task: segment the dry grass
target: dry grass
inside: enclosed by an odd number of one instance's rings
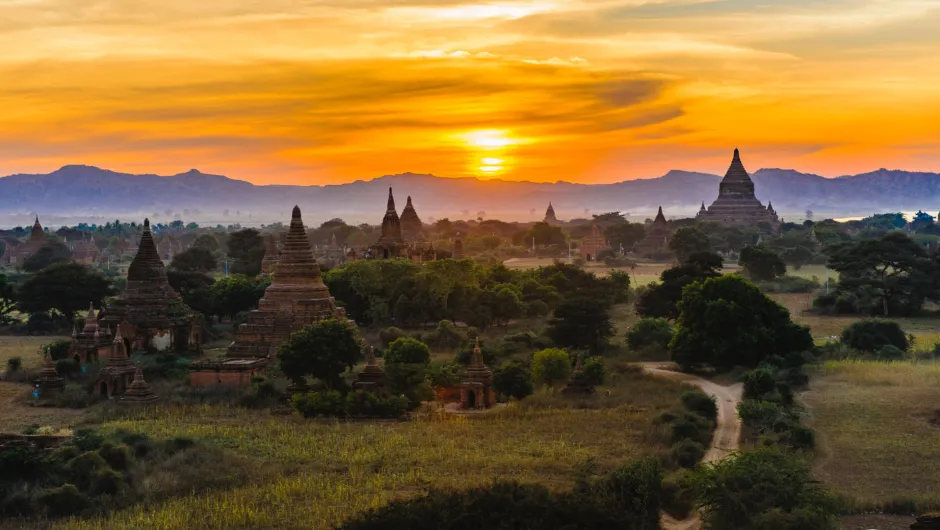
[[[234,451],[238,454],[285,466],[292,472],[271,482],[262,482],[230,491],[182,497],[160,506],[142,506],[114,513],[110,518],[71,521],[58,526],[70,529],[111,528],[298,528],[330,528],[358,511],[377,506],[396,496],[410,496],[431,486],[463,487],[486,483],[498,478],[537,482],[559,488],[570,486],[573,469],[589,462],[603,471],[627,460],[666,451],[663,434],[650,422],[655,415],[676,405],[683,387],[628,371],[616,373],[611,385],[599,391],[594,409],[525,407],[518,404],[487,414],[468,416],[438,416],[405,422],[357,422],[305,421],[295,417],[271,416],[225,407],[158,408],[138,413],[136,417],[108,423],[105,428],[123,428],[161,438],[187,435]]]
[[[810,411],[809,424],[818,432],[822,455],[817,461],[816,470],[819,477],[837,492],[856,502],[858,506],[876,508],[899,500],[914,501],[920,510],[940,508],[940,384],[940,363],[850,361],[830,361],[819,367],[812,377],[811,390],[801,396]]]
[[[48,426],[56,429],[73,427],[81,423],[87,416],[87,410],[38,407],[33,407],[23,403],[23,399],[27,399],[32,387],[26,384],[7,382],[0,382],[0,432],[20,433],[26,428],[32,425]]]
[[[54,336],[0,336],[0,371],[6,370],[6,363],[9,358],[18,356],[22,359],[24,369],[29,369],[41,366],[42,362],[42,358],[39,353],[40,347],[57,340],[68,339],[68,337]]]

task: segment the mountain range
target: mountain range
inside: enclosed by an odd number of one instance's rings
[[[668,217],[692,216],[703,201],[707,206],[717,197],[719,175],[674,170],[661,177],[608,184],[541,183],[465,178],[442,178],[431,175],[407,173],[338,185],[309,186],[259,185],[194,170],[170,176],[124,174],[91,166],[69,165],[47,174],[17,174],[0,178],[0,225],[10,224],[11,219],[36,214],[90,220],[149,216],[166,221],[178,216],[188,220],[250,224],[288,220],[291,206],[299,203],[309,224],[340,216],[349,222],[378,223],[384,214],[388,188],[394,188],[399,212],[404,207],[406,196],[412,196],[416,210],[425,221],[434,218],[476,218],[481,211],[484,217],[511,220],[539,220],[551,201],[560,219],[588,217],[590,213],[617,211],[629,213],[632,220],[641,220],[662,205]],[[940,174],[883,169],[859,175],[828,178],[787,169],[760,169],[752,174],[758,198],[766,204],[769,199],[784,218],[802,218],[807,209],[815,212],[816,218],[867,215],[873,212],[925,210],[935,212],[940,202]]]

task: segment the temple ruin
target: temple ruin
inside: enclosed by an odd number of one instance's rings
[[[0,264],[7,264],[22,267],[23,263],[27,260],[48,242],[45,232],[42,227],[37,216],[28,238],[24,243],[17,245],[6,245],[3,255],[0,258]]]
[[[595,261],[599,252],[611,249],[595,221],[592,223],[590,235],[582,240],[580,247],[580,253],[582,258],[588,261]]]
[[[727,225],[739,225],[756,226],[761,223],[766,223],[775,231],[779,230],[780,221],[770,202],[766,209],[755,195],[755,187],[740,158],[739,150],[735,149],[730,167],[720,183],[718,198],[706,209],[703,202],[702,207],[696,217],[697,220],[715,222]]]
[[[112,334],[107,326],[99,326],[93,304],[90,305],[82,330],[78,331],[73,328],[72,337],[68,353],[68,357],[81,364],[107,359],[112,351]]]
[[[496,403],[495,394],[492,388],[493,374],[492,370],[484,364],[483,357],[479,342],[477,338],[471,357],[470,363],[466,369],[460,385],[460,400],[462,409],[484,409],[492,407]]]
[[[669,252],[669,246],[670,232],[661,205],[654,220],[647,228],[646,234],[645,238],[636,245],[637,254],[644,257],[652,258],[661,257]]]

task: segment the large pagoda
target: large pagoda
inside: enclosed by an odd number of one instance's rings
[[[739,151],[735,149],[732,162],[720,184],[718,198],[706,209],[703,202],[702,208],[696,216],[697,220],[716,222],[726,225],[749,225],[753,226],[759,223],[767,223],[776,231],[779,227],[779,220],[777,215],[770,204],[765,208],[755,195],[755,187],[740,158]]]
[[[235,340],[229,348],[227,358],[270,358],[276,355],[277,349],[291,334],[310,324],[329,319],[346,320],[345,310],[336,306],[335,301],[323,281],[321,271],[312,251],[308,237],[305,231],[299,207],[294,206],[290,227],[273,274],[272,281],[259,303],[259,308],[249,314],[248,321],[239,326]]]
[[[165,267],[159,256],[151,231],[149,220],[145,219],[138,251],[129,267],[125,291],[104,310],[104,316],[99,315],[99,324],[114,330],[120,327],[121,335],[131,343],[131,350],[186,352],[201,350],[202,320],[182,300],[180,296],[169,284]]]
[[[406,257],[407,251],[407,246],[403,238],[402,228],[402,224],[396,210],[392,189],[390,186],[386,212],[381,227],[381,234],[379,238],[366,252],[366,256],[371,259],[389,259],[393,258]]]

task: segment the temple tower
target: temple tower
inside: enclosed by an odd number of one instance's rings
[[[466,370],[460,385],[461,409],[483,409],[492,407],[495,403],[495,396],[492,387],[493,373],[491,369],[484,364],[482,352],[477,338],[472,354],[470,363]]]
[[[390,186],[386,212],[381,227],[381,234],[377,242],[370,247],[367,252],[367,257],[374,259],[389,259],[402,257],[406,257],[405,255],[407,248],[403,239],[401,221],[397,213],[394,200],[392,188]]]
[[[637,244],[637,253],[645,257],[657,257],[670,251],[668,246],[670,235],[667,223],[661,205],[653,222],[648,228],[645,238]]]
[[[755,187],[740,158],[739,150],[735,149],[731,163],[719,186],[719,196],[706,210],[700,210],[696,218],[701,221],[717,222],[726,225],[746,225],[753,226],[759,223],[767,223],[775,231],[779,229],[780,220],[770,204],[765,208],[755,195]]]

